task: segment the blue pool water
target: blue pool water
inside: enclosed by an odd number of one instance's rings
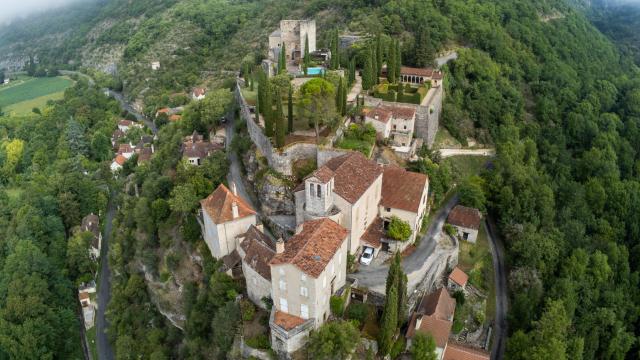
[[[324,73],[324,69],[321,67],[311,67],[307,69],[307,74],[310,75],[319,75]]]

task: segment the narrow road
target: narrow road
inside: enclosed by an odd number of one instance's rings
[[[239,121],[234,117],[230,117],[234,121],[227,121],[226,128],[226,147],[227,153],[230,163],[230,170],[227,176],[228,184],[235,183],[238,194],[255,209],[258,210],[252,196],[250,196],[244,185],[240,161],[235,151],[231,150],[231,145],[235,130],[235,121]]]
[[[494,272],[496,291],[496,312],[494,338],[492,349],[492,360],[502,360],[504,357],[508,327],[507,318],[508,305],[506,273],[503,250],[503,244],[498,234],[494,221],[489,217],[485,222],[485,227],[487,230],[487,234],[490,241],[490,246],[493,259]]]
[[[108,256],[109,252],[109,244],[111,237],[112,223],[116,210],[115,197],[115,193],[111,193],[108,208],[105,218],[105,223],[101,249],[100,254],[100,276],[97,295],[97,299],[98,305],[96,317],[96,339],[98,356],[100,360],[110,360],[114,359],[114,353],[106,333],[108,325],[105,315],[107,306],[111,297],[109,260]]]
[[[362,79],[360,75],[356,72],[356,77],[355,82],[352,88],[348,94],[347,95],[347,102],[354,102],[362,90]]]
[[[458,54],[457,51],[452,51],[442,56],[436,58],[435,61],[438,67],[441,67],[449,62],[458,58]]]
[[[426,233],[421,240],[420,243],[414,252],[403,259],[402,264],[403,269],[408,277],[408,290],[410,291],[418,285],[425,277],[429,269],[438,268],[433,266],[433,261],[428,261],[430,256],[434,253],[437,241],[437,237],[441,232],[447,217],[452,208],[458,203],[458,197],[454,196],[441,207],[432,220]],[[389,264],[372,264],[368,266],[360,266],[359,271],[349,276],[358,280],[359,285],[374,291],[382,289],[383,294],[389,267]]]
[[[455,156],[495,156],[495,149],[491,148],[484,148],[482,149],[439,149],[440,154],[442,158],[445,158]]]
[[[151,129],[154,135],[156,135],[158,130],[154,122],[150,120],[145,116],[134,109],[131,104],[126,101],[121,93],[111,90],[105,89],[109,95],[116,99],[120,104],[122,108],[135,116],[138,121],[142,121],[145,125]]]

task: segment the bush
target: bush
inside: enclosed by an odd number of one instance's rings
[[[402,220],[396,216],[392,216],[391,220],[388,227],[387,235],[393,239],[400,241],[406,241],[411,235],[412,231],[410,226],[407,222]]]
[[[345,301],[342,297],[338,296],[331,296],[330,301],[330,307],[331,311],[334,315],[341,318],[344,312],[344,305]]]
[[[266,296],[261,298],[262,303],[265,304],[266,309],[269,311],[271,311],[273,304],[273,300],[269,297]]]
[[[360,303],[353,303],[348,306],[347,311],[347,315],[348,319],[357,321],[361,324],[364,324],[367,318],[369,312],[369,308],[366,304]]]
[[[455,297],[457,306],[463,306],[465,302],[465,296],[463,291],[459,290],[453,294],[453,297],[454,299]]]
[[[395,342],[392,347],[390,351],[390,358],[393,359],[397,358],[405,351],[406,347],[406,342],[404,337],[400,336]]]
[[[264,334],[260,334],[253,337],[247,338],[245,341],[246,345],[252,348],[257,349],[269,349],[271,348],[268,336]]]
[[[242,320],[245,321],[251,321],[254,319],[255,315],[255,306],[248,300],[242,300],[240,303],[241,310],[242,314]]]
[[[455,237],[457,236],[457,232],[455,228],[455,227],[450,224],[445,224],[443,228],[446,234],[447,234],[450,236]]]
[[[455,319],[452,326],[452,333],[457,334],[463,329],[464,325],[462,321],[458,319]]]

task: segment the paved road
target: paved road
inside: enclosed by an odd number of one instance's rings
[[[506,271],[504,262],[503,245],[502,241],[498,235],[495,224],[491,218],[484,222],[487,230],[487,234],[490,241],[490,246],[493,259],[494,273],[496,289],[496,313],[494,333],[494,340],[492,348],[492,360],[502,360],[504,357],[508,327],[507,318],[508,305]]]
[[[350,102],[354,102],[362,90],[362,79],[360,75],[356,72],[356,78],[355,83],[350,91],[347,96],[347,101]]]
[[[436,58],[435,61],[438,67],[441,67],[449,62],[458,58],[458,54],[457,51],[452,51],[442,56]]]
[[[491,148],[485,148],[483,149],[439,149],[440,154],[442,158],[445,158],[455,156],[495,156],[495,149]]]
[[[428,230],[421,240],[419,245],[413,253],[403,259],[402,266],[408,278],[408,291],[411,292],[420,284],[427,274],[430,269],[438,268],[434,265],[434,261],[428,261],[434,251],[437,241],[437,237],[441,232],[448,214],[458,201],[458,197],[454,196],[438,211],[432,220]],[[371,290],[384,293],[389,266],[386,264],[372,264],[368,266],[360,266],[359,272],[349,275],[358,280],[359,286],[363,286]]]
[[[111,238],[112,222],[116,211],[115,194],[112,192],[105,218],[105,223],[100,256],[100,276],[97,297],[98,305],[96,318],[97,348],[98,356],[100,360],[110,360],[114,359],[114,355],[113,350],[106,334],[106,330],[109,325],[105,316],[106,309],[111,297],[111,291],[109,261],[108,257],[109,249],[109,243]]]
[[[231,150],[231,145],[235,130],[234,125],[236,121],[243,121],[240,119],[236,119],[233,117],[229,117],[234,119],[234,121],[227,121],[226,128],[226,147],[228,156],[230,163],[230,171],[227,177],[228,184],[235,183],[238,194],[255,209],[258,210],[253,199],[247,191],[244,185],[240,161],[235,151]]]
[[[151,129],[154,135],[157,134],[157,128],[154,122],[150,120],[142,114],[136,111],[130,103],[126,101],[121,93],[111,90],[105,89],[109,95],[116,99],[120,104],[122,108],[135,116],[138,121],[142,121],[145,125]]]

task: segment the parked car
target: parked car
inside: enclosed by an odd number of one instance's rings
[[[372,263],[374,253],[374,249],[369,247],[365,247],[360,258],[360,263],[364,265],[368,265]]]

